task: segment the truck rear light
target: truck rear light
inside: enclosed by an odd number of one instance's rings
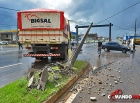
[[[32,48],[30,47],[26,47],[26,49],[30,50]]]
[[[58,49],[58,47],[51,47],[51,49],[59,50]]]
[[[31,39],[27,39],[25,40],[29,40]]]
[[[40,40],[44,40],[42,39],[37,39]]]

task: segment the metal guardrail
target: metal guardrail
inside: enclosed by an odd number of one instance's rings
[[[89,25],[88,29],[85,34],[82,40],[81,39],[81,43],[78,44],[74,52],[73,53],[73,54],[69,60],[68,59],[67,65],[68,69],[72,69],[71,68],[74,64],[75,61],[83,45],[87,35],[88,35],[89,32],[91,27],[92,27],[93,23],[93,22]]]

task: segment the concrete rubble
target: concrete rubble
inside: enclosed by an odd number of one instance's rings
[[[96,97],[90,97],[90,100],[95,101],[97,101]]]
[[[40,72],[39,77],[37,82],[37,86],[38,88],[36,89],[41,89],[43,92],[45,90],[47,81],[48,81],[48,72],[47,68],[45,68],[41,71],[43,72]]]
[[[29,80],[28,84],[28,88],[32,88],[33,84],[35,83],[35,79],[33,75]]]
[[[105,96],[105,93],[102,93],[101,96]]]
[[[28,82],[28,91],[29,89],[36,88],[41,90],[44,91],[46,87],[46,83],[48,81],[48,71],[47,68],[44,68],[41,72],[39,72],[38,76],[37,76],[38,78],[36,78],[35,73],[34,74],[32,74],[32,77],[29,79],[29,82]],[[31,73],[30,72],[27,78],[29,78]],[[36,78],[36,79],[35,78]]]
[[[91,67],[86,75],[78,81],[75,84],[70,90],[71,93],[77,95],[76,99],[75,99],[74,103],[78,102],[85,102],[83,103],[90,102],[97,102],[102,101],[99,103],[103,103],[105,98],[106,98],[105,103],[109,103],[106,101],[110,100],[106,97],[111,93],[119,87],[124,88],[126,88],[122,86],[127,83],[130,85],[134,85],[133,86],[138,82],[136,82],[132,79],[136,78],[136,75],[131,72],[133,72],[132,69],[133,67],[135,70],[134,66],[130,66],[132,65],[128,63],[130,62],[126,62],[122,60],[118,61],[114,61],[116,62],[106,64],[106,61],[105,64],[98,65],[97,67],[93,66]],[[140,72],[137,72],[137,76],[139,76],[140,74]],[[63,68],[61,64],[58,65],[63,69]],[[102,63],[104,63],[104,62],[101,58]],[[126,78],[129,78],[129,77],[131,78],[126,80]],[[126,65],[128,66],[127,68],[125,67]],[[93,65],[95,65],[94,63]],[[124,91],[126,92],[128,91]],[[125,94],[127,93],[123,93]]]
[[[48,80],[49,76],[48,72],[50,72],[52,75],[53,82],[57,83],[56,84],[56,87],[60,85],[57,81],[58,80],[61,78],[55,74],[58,73],[62,73],[62,72],[64,68],[65,67],[61,64],[63,63],[58,62],[56,63],[52,63],[43,67],[43,68],[36,72],[32,71],[28,73],[27,77],[28,83],[28,87],[27,85],[28,90],[33,89],[31,88],[36,88],[36,89],[44,91],[46,88],[46,84]],[[52,70],[53,65],[54,66],[60,66],[58,67],[62,69],[59,70]]]
[[[56,81],[60,79],[60,77],[55,74],[63,74],[71,76],[74,72],[74,70],[72,69],[67,70],[67,65],[64,65],[64,64],[66,61],[62,62],[57,62],[48,64],[44,66],[44,67],[37,71],[30,71],[27,76],[27,78],[28,82],[29,80],[28,85],[27,87],[29,91],[30,89],[34,88],[44,91],[46,87],[46,84],[49,78],[49,76],[48,72],[52,74],[52,82],[56,83],[56,86],[54,87],[58,87],[60,84]],[[59,69],[53,70],[52,67],[56,67],[54,66],[58,66]]]

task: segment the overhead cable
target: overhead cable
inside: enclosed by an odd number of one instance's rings
[[[95,24],[98,24],[102,22],[115,16],[119,14],[132,7],[140,3],[140,2],[138,2],[126,8],[115,14],[101,21]]]
[[[10,10],[17,11],[21,11],[19,10],[9,8],[3,7],[0,6],[0,8]]]

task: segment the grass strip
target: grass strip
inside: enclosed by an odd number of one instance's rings
[[[45,91],[38,90],[36,89],[32,89],[29,91],[27,90],[27,86],[28,82],[25,77],[22,78],[1,88],[0,89],[0,103],[40,103],[45,100],[52,95],[60,90],[71,78],[69,76],[65,75],[60,75],[59,73],[60,79],[58,81],[60,84],[60,86],[56,87],[55,88],[56,84],[50,80],[47,82]],[[79,60],[75,60],[77,61],[75,62],[73,67],[75,72],[76,73],[80,72],[83,68],[87,66],[88,63],[84,61]],[[54,70],[59,69],[55,67]]]

